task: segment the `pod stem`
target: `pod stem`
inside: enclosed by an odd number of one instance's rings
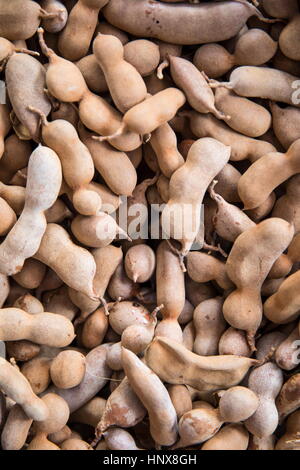
[[[122,135],[123,134],[126,127],[126,124],[123,122],[120,126],[118,130],[114,133],[110,135],[106,136],[92,136],[93,139],[98,141],[101,142],[107,141],[113,139]]]
[[[109,310],[107,302],[104,297],[99,297],[100,300],[106,316],[109,316]]]
[[[215,117],[221,120],[230,120],[231,118],[231,116],[226,114],[219,110],[215,107],[213,107],[210,111]]]
[[[181,253],[183,252],[174,247],[170,240],[166,239],[167,243],[169,246],[169,247],[173,253],[174,254],[177,256],[178,256],[180,267],[183,273],[187,272],[186,266],[185,266],[184,262],[185,254]]]
[[[256,0],[252,0],[252,4],[251,4],[246,0],[234,0],[237,2],[242,3],[248,6],[251,11],[252,11],[254,16],[258,17],[260,21],[267,23],[271,23],[272,24],[278,22],[282,22],[282,19],[271,19],[264,17],[260,10],[258,10],[259,2]]]
[[[204,241],[203,244],[203,249],[206,250],[211,251],[218,252],[225,258],[229,257],[228,256],[228,255],[222,248],[219,243],[217,246],[216,246],[208,244]]]
[[[289,443],[287,444],[292,444],[293,442],[293,444],[297,443],[298,444],[300,443],[300,439],[296,438],[297,439],[291,439],[285,442]],[[299,435],[299,432],[297,432],[296,435]]]
[[[254,332],[252,331],[248,331],[246,334],[246,338],[249,346],[252,353],[256,351],[258,349],[255,346],[255,341]],[[259,365],[261,365],[260,363]]]
[[[50,13],[45,10],[41,8],[40,11],[40,18],[45,19],[52,19],[61,17],[61,16],[64,11],[63,9],[60,9],[56,12]]]
[[[164,308],[164,304],[162,304],[158,306],[151,312],[150,316],[151,315],[152,317],[156,317],[157,313]]]
[[[157,70],[157,78],[161,80],[164,78],[163,71],[165,69],[169,66],[169,60],[166,58],[165,58],[158,67]]]
[[[27,109],[33,113],[37,114],[40,118],[42,125],[46,126],[50,124],[49,123],[46,116],[43,112],[36,108],[31,106],[28,106]]]
[[[151,178],[145,179],[141,184],[140,182],[140,187],[142,186],[144,190],[145,193],[148,188],[156,183],[159,177],[160,173],[160,171],[158,171],[153,178]]]
[[[261,366],[270,361],[273,357],[276,350],[276,348],[277,347],[273,346],[268,353],[269,354],[266,354],[257,366]]]
[[[214,89],[218,88],[223,87],[229,90],[233,90],[234,86],[231,82],[218,82],[218,81],[213,79],[209,79],[208,86],[209,84],[210,88]]]
[[[15,52],[22,53],[23,53],[33,56],[40,56],[40,55],[37,51],[33,51],[26,48],[17,48],[16,47]]]
[[[45,56],[49,58],[54,55],[55,55],[55,52],[50,48],[47,45],[44,38],[44,29],[41,27],[39,27],[37,31],[39,40],[39,43],[42,51]]]

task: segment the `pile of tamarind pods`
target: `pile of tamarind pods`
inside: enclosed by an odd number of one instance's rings
[[[300,2],[296,0],[227,0],[221,1],[141,0],[0,0],[0,425],[1,450],[300,450]]]

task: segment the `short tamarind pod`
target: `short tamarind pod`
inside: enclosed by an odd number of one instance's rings
[[[152,41],[147,40],[143,39],[136,39],[138,40],[128,41],[124,46],[124,56],[125,60],[135,67],[142,77],[146,77],[154,73],[157,68],[159,64],[160,58],[160,50],[158,45]]]
[[[174,172],[181,166],[184,164],[184,160],[177,147],[177,138],[175,133],[169,124],[165,123],[156,129],[151,135],[150,144],[154,151],[156,155],[158,164],[163,174],[168,178],[170,178]]]
[[[68,403],[71,414],[80,408],[94,397],[105,385],[111,376],[112,372],[106,363],[106,357],[107,351],[110,347],[110,344],[105,343],[91,350],[86,357],[86,370],[85,375],[81,383],[72,389],[60,389],[54,386],[50,386],[46,393],[54,393],[60,396]]]
[[[96,265],[92,254],[85,249],[78,246],[73,243],[69,235],[64,228],[56,224],[48,224],[39,248],[34,257],[51,268],[68,286],[83,293],[92,298],[96,298],[93,286],[93,281],[96,270]],[[61,263],[62,255],[64,258],[64,263]]]
[[[170,318],[173,319],[177,319],[183,309],[185,301],[184,273],[182,271],[178,257],[174,254],[166,241],[162,241],[159,246],[156,254],[157,258],[156,262],[157,298],[158,304],[163,304],[162,314],[164,319]],[[174,284],[174,279],[176,279],[176,284]]]
[[[216,202],[217,206],[217,211],[213,219],[213,224],[215,229],[219,236],[229,241],[234,242],[237,237],[242,233],[252,227],[256,225],[243,211],[236,206],[227,202],[221,195],[215,192],[216,186],[214,186],[215,180],[209,189],[211,198]]]
[[[225,422],[235,423],[246,420],[254,414],[258,408],[259,404],[259,397],[250,389],[245,387],[239,386],[235,386],[237,387],[232,387],[225,391],[219,392],[220,401],[219,402],[219,411],[221,416]]]
[[[283,381],[283,375],[281,370],[275,364],[268,362],[263,365],[253,370],[249,377],[248,383],[249,389],[256,393],[259,399],[259,406],[253,415],[245,421],[245,426],[252,434],[261,438],[273,434],[278,425],[278,411],[275,402],[275,400],[281,389]]]
[[[177,414],[178,419],[180,419],[183,414],[191,410],[193,406],[191,396],[186,386],[182,385],[169,385],[167,388],[169,394],[172,402]]]
[[[50,103],[44,91],[46,80],[46,73],[44,68],[40,62],[33,57],[23,53],[11,55],[8,61],[5,74],[6,79],[7,91],[14,111],[18,119],[25,127],[29,133],[29,137],[38,142],[40,142],[39,118],[28,110],[28,106],[34,106],[41,110],[46,116],[50,113],[51,107]]]
[[[91,445],[87,442],[81,439],[73,437],[71,437],[60,444],[60,449],[66,451],[89,451],[94,450]]]
[[[25,40],[32,37],[35,33],[42,19],[50,19],[57,16],[57,13],[51,11],[48,12],[44,10],[42,6],[33,1],[26,0],[25,2],[22,0],[11,0],[9,3],[4,0],[0,5],[0,13],[1,21],[0,36],[13,41],[16,40]]]
[[[300,167],[299,158],[300,139],[297,139],[291,146],[286,153],[275,152],[267,154],[252,164],[246,172],[242,176],[239,181],[238,186],[239,195],[244,205],[244,210],[253,209],[261,205],[268,197],[274,189],[292,176],[299,172]],[[255,181],[255,191],[253,192],[252,182]],[[262,173],[266,174],[266,171],[269,174],[267,179]],[[250,190],[250,185],[252,189]]]
[[[200,356],[210,356],[218,354],[218,345],[220,338],[226,327],[226,323],[223,317],[222,310],[223,301],[221,297],[217,297],[215,298],[204,301],[198,305],[194,311],[193,320],[196,332],[196,336],[193,348],[193,351]]]
[[[150,432],[152,437],[157,444],[164,445],[172,445],[176,441],[177,435],[177,415],[168,393],[160,379],[144,364],[138,358],[134,353],[122,347],[122,359],[124,370],[133,389],[141,401],[148,411],[150,423]]]
[[[224,113],[228,113],[231,118],[227,120],[227,124],[236,131],[253,138],[259,137],[265,134],[271,126],[272,118],[270,112],[262,106],[252,102],[251,100],[238,96],[231,91],[224,88],[217,88],[215,96],[215,100],[216,106]],[[249,120],[249,114],[255,116],[255,120]]]
[[[200,283],[204,283],[213,280],[215,280],[220,287],[225,290],[232,289],[233,285],[229,277],[228,276],[225,263],[212,256],[205,253],[193,251],[187,255],[187,272],[191,279],[195,281]]]
[[[113,144],[115,138],[122,136],[128,131],[143,136],[149,135],[159,127],[173,118],[177,112],[184,104],[186,100],[185,95],[177,88],[170,87],[163,90],[147,98],[147,99],[131,108],[123,117],[122,123],[114,134],[107,134],[105,137],[95,138],[101,140],[107,140]]]
[[[128,276],[131,279],[135,282],[143,283],[148,281],[154,273],[155,267],[155,253],[149,246],[144,244],[134,246],[127,251],[124,262],[125,264],[125,269]]]
[[[182,255],[186,255],[189,251],[199,231],[200,225],[201,206],[205,192],[213,179],[222,169],[229,160],[231,148],[227,147],[216,140],[211,138],[204,138],[196,141],[191,147],[185,164],[175,171],[171,178],[169,190],[170,194],[170,198],[162,213],[161,223],[163,229],[167,236],[180,241]],[[201,179],[201,185],[199,185],[199,179]]]
[[[104,308],[99,308],[92,313],[85,321],[83,327],[81,334],[81,341],[84,347],[91,349],[102,344],[104,338],[107,331],[109,325],[107,316],[105,312]]]
[[[123,332],[121,336],[121,346],[133,352],[137,355],[139,355],[143,353],[148,345],[150,344],[153,338],[155,329],[157,322],[156,315],[163,306],[158,306],[151,314],[150,320],[148,324],[134,324],[127,327]]]
[[[92,249],[92,254],[95,260],[96,266],[96,272],[93,281],[93,286],[96,294],[99,300],[94,300],[82,293],[71,288],[68,289],[69,296],[73,303],[81,310],[81,314],[77,321],[80,322],[84,320],[87,316],[98,308],[108,286],[109,282],[118,266],[122,262],[123,256],[122,249],[111,245],[93,250]]]
[[[298,317],[299,306],[299,297],[297,287],[299,284],[300,272],[298,271],[286,278],[280,286],[277,292],[267,299],[264,305],[264,313],[266,317],[275,323],[282,324],[287,323],[292,321]]]
[[[61,119],[49,122],[44,114],[37,109],[30,106],[29,110],[40,117],[42,128],[42,138],[46,145],[56,152],[60,159],[62,166],[63,177],[68,186],[73,190],[73,203],[76,210],[85,215],[95,215],[100,210],[102,202],[97,194],[94,194],[84,186],[91,182],[94,176],[94,166],[92,158],[88,149],[80,140],[76,130],[72,124],[65,120]]]
[[[192,62],[180,57],[169,56],[170,68],[172,78],[177,86],[183,90],[191,107],[198,112],[206,114],[211,113],[219,119],[229,119],[231,116],[227,116],[216,108],[215,101],[215,97],[206,80],[200,71],[195,66]]]
[[[223,306],[223,311],[225,319],[229,324],[235,328],[245,330],[248,336],[249,343],[254,348],[253,339],[262,319],[261,287],[271,268],[274,263],[291,242],[294,232],[293,226],[278,218],[270,218],[251,228],[241,234],[236,240],[230,253],[226,263],[227,274],[237,287],[226,299]],[[251,257],[251,267],[256,263],[256,269],[248,270],[249,257]],[[254,262],[253,244],[255,244],[257,256]]]
[[[145,408],[131,386],[127,377],[125,377],[117,388],[112,393],[107,400],[104,412],[96,428],[96,436],[101,437],[102,433],[111,426],[118,426],[124,428],[131,428],[143,420],[147,412]]]
[[[9,412],[7,418],[6,422],[1,435],[1,445],[3,450],[21,450],[25,443],[28,435],[28,433],[34,419],[28,417],[19,404],[15,404]]]
[[[0,357],[0,378],[1,390],[9,397],[22,407],[28,417],[37,421],[41,421],[47,418],[49,411],[44,402],[34,394],[28,382],[21,372],[4,359]]]
[[[61,166],[57,154],[47,147],[38,146],[36,150],[31,155],[28,168],[28,176],[26,185],[25,202],[24,208],[17,222],[1,244],[0,249],[0,271],[5,274],[15,274],[21,270],[26,259],[34,255],[38,249],[46,229],[46,220],[44,211],[51,207],[57,199],[62,179]]]
[[[93,160],[96,169],[100,174],[111,191],[118,195],[131,196],[137,184],[137,176],[136,171],[127,154],[114,148],[109,144],[105,142],[99,142],[93,139],[91,134],[81,126],[79,126],[79,134],[83,142],[89,150]],[[126,178],[124,178],[124,174],[126,174]]]
[[[100,11],[108,2],[108,0],[79,0],[75,5],[70,12],[66,26],[59,36],[58,46],[60,51],[65,58],[71,61],[75,61],[86,55],[90,46],[91,41],[97,25],[98,17]]]
[[[98,215],[88,216],[77,215],[72,221],[71,228],[73,234],[79,242],[90,247],[97,248],[108,246],[119,236],[124,239],[130,239],[124,230],[118,226],[114,218],[104,212],[98,212]]]
[[[124,48],[121,42],[116,36],[110,35],[103,35],[99,32],[93,43],[93,51],[99,65],[104,73],[106,80],[113,102],[120,111],[124,113],[137,104],[146,99],[147,93],[147,88],[141,76],[135,67],[124,59]],[[125,79],[127,85],[123,88]],[[121,86],[119,82],[123,82]]]
[[[17,171],[27,166],[30,156],[32,152],[31,145],[28,141],[20,140],[14,133],[5,139],[5,145],[4,152],[1,159],[0,172],[0,177],[2,183],[8,184],[10,180]]]
[[[14,341],[27,339],[40,344],[44,344],[53,347],[64,347],[70,344],[74,338],[74,331],[72,323],[61,315],[54,314],[46,312],[39,313],[35,315],[31,315],[20,309],[16,308],[5,308],[0,310],[0,337],[5,341]],[[48,328],[44,328],[46,324]]]

